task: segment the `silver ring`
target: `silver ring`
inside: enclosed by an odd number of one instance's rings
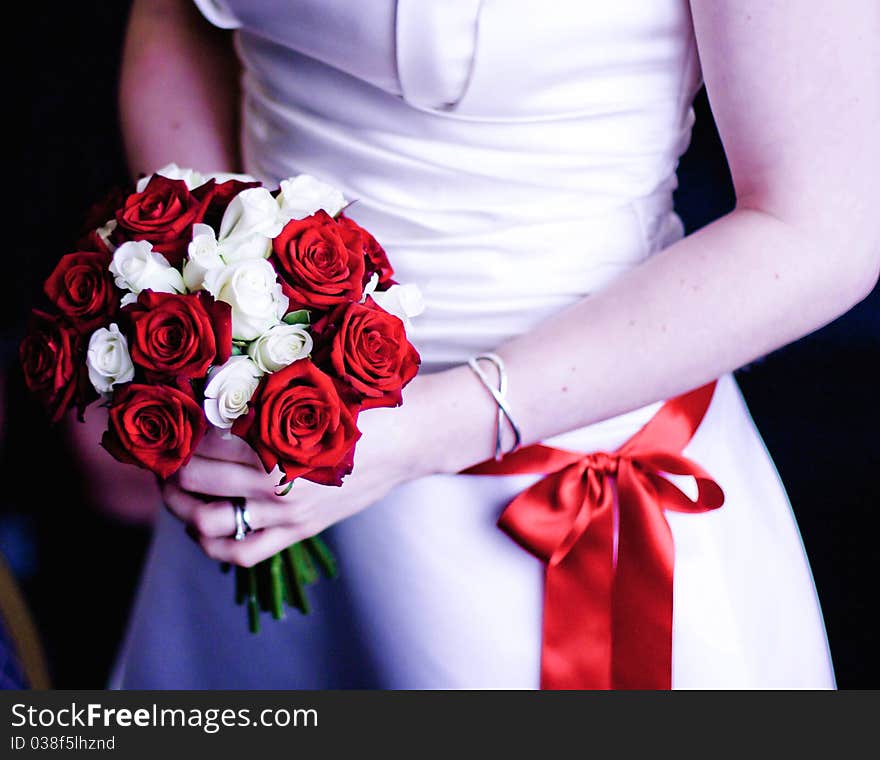
[[[245,539],[249,533],[253,532],[253,528],[250,524],[250,516],[247,509],[246,503],[242,500],[233,502],[234,517],[235,519],[235,532],[233,537],[235,541],[241,541]]]

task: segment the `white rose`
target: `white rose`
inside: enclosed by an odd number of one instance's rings
[[[171,163],[156,171],[154,175],[148,175],[139,179],[136,186],[136,191],[140,193],[144,190],[149,182],[156,174],[172,180],[182,180],[186,183],[187,188],[191,190],[205,183],[208,178],[193,169],[179,167],[176,163]]]
[[[222,366],[212,368],[208,374],[208,382],[205,389],[204,411],[209,421],[216,427],[223,429],[231,428],[235,419],[247,413],[249,402],[258,387],[262,371],[246,356],[232,356]]]
[[[203,288],[204,276],[210,269],[221,268],[225,265],[220,255],[218,245],[213,228],[205,224],[194,224],[193,229],[193,238],[188,247],[187,259],[183,268],[183,280],[188,290],[192,292]]]
[[[322,209],[333,218],[347,205],[347,201],[339,190],[307,174],[301,174],[296,177],[285,180],[280,183],[281,192],[278,198],[284,220],[297,219],[302,219]]]
[[[257,182],[256,178],[248,174],[215,172],[204,176],[205,181],[212,179],[214,179],[217,184],[221,184],[228,181],[235,180],[246,183]]]
[[[100,328],[93,333],[89,341],[86,360],[89,378],[96,391],[101,394],[109,393],[114,385],[130,382],[134,375],[134,367],[129,353],[127,340],[115,322],[107,328]]]
[[[278,202],[265,187],[245,189],[234,197],[224,213],[220,226],[218,241],[223,259],[228,263],[250,258],[267,258],[271,251],[271,240],[281,232],[284,222],[280,214]]]
[[[180,167],[175,163],[170,163],[155,172],[155,175],[160,175],[169,179],[183,180],[187,186],[191,190],[200,186],[212,178],[218,184],[231,180],[237,180],[243,182],[255,182],[255,178],[248,174],[226,173],[219,172],[207,174],[203,174],[193,169]],[[142,192],[154,175],[148,175],[138,180],[136,188],[137,192]]]
[[[283,293],[272,266],[266,259],[246,259],[217,269],[211,269],[205,274],[204,286],[216,299],[230,304],[232,308],[232,334],[235,339],[248,341],[254,340],[280,321],[287,309],[288,299]]]
[[[154,250],[148,241],[129,241],[119,246],[114,253],[109,269],[114,276],[116,285],[121,289],[130,291],[123,296],[122,305],[124,306],[137,300],[137,296],[142,290],[149,289],[157,292],[174,293],[184,293],[185,287],[181,273],[170,265],[166,258]]]
[[[313,349],[313,339],[305,325],[297,324],[290,325],[282,323],[273,327],[250,344],[247,349],[248,354],[262,371],[269,373],[276,372],[298,360],[307,357]]]
[[[424,312],[425,308],[424,298],[418,286],[411,284],[400,285],[394,284],[386,291],[379,292],[375,291],[371,293],[372,299],[384,310],[398,317],[404,324],[408,331],[411,327],[411,319]]]

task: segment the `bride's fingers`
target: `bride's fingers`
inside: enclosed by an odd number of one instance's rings
[[[240,463],[210,459],[196,455],[170,479],[182,488],[187,491],[220,497],[239,497],[269,499],[274,498],[274,480],[261,469]]]
[[[166,506],[177,518],[190,525],[194,511],[205,504],[205,500],[180,488],[174,481],[169,480],[161,483],[161,493]]]
[[[199,535],[208,538],[228,538],[234,535],[236,531],[234,502],[226,499],[193,505],[187,521]],[[245,503],[247,514],[247,522],[254,531],[291,524],[292,511],[285,505],[278,503],[247,499]]]
[[[300,527],[285,527],[281,528],[271,528],[251,534],[241,542],[230,538],[217,538],[203,537],[199,539],[199,543],[206,554],[213,559],[245,567],[250,567],[301,540],[311,537],[312,533]]]

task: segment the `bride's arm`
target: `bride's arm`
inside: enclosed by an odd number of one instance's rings
[[[191,0],[134,0],[125,39],[119,91],[120,119],[131,175],[151,172],[171,162],[205,171],[237,171],[239,167],[238,141],[239,69],[229,34],[213,27],[201,16]]]
[[[528,443],[690,390],[808,333],[845,312],[873,290],[880,265],[880,5],[874,0],[840,3],[751,0],[692,0],[692,12],[704,78],[735,183],[737,203],[734,211],[616,280],[611,286],[500,348],[510,376],[509,400]],[[462,421],[442,426],[456,445],[437,447],[448,454],[439,468],[454,472],[487,456],[487,435],[474,436],[472,445],[460,445],[471,418],[477,417],[490,429],[493,419],[485,413],[487,397],[465,366],[436,379],[442,419]]]
[[[704,78],[734,178],[738,202],[733,212],[639,266],[609,286],[498,349],[506,363],[510,381],[509,402],[528,444],[690,390],[822,326],[861,300],[876,284],[880,262],[880,141],[876,140],[880,117],[880,7],[875,0],[836,3],[772,0],[691,0]],[[298,482],[288,497],[277,499],[244,442],[217,442],[209,435],[203,450],[165,489],[168,506],[197,531],[203,549],[214,558],[249,565],[375,502],[396,483],[430,473],[457,472],[489,457],[493,449],[494,404],[467,367],[417,377],[406,390],[401,410],[369,410],[358,419],[364,434],[358,445],[355,470],[339,489]],[[206,505],[186,492],[247,496],[253,527],[268,528],[239,543],[231,540],[233,522],[228,500]],[[211,457],[236,458],[244,464],[220,463]]]
[[[207,171],[237,171],[237,117],[238,105],[237,64],[227,35],[213,28],[201,17],[190,0],[135,0],[132,6],[125,41],[119,93],[120,118],[131,176],[150,172],[172,161]],[[84,425],[72,420],[65,428],[75,456],[98,509],[139,523],[151,519],[161,499],[153,475],[117,462],[97,444],[107,426],[107,411],[94,404],[87,411]]]

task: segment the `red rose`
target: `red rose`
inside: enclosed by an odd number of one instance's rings
[[[247,440],[259,456],[267,472],[278,466],[283,470],[287,481],[300,477],[326,485],[340,485],[344,475],[350,473],[353,465],[354,446],[360,435],[354,416],[339,395],[331,378],[322,372],[309,359],[301,359],[276,373],[264,376],[252,400],[248,415],[238,418],[232,428],[233,433]]]
[[[94,252],[75,252],[63,256],[43,286],[46,295],[59,311],[69,318],[80,332],[87,333],[109,322],[118,309],[121,293],[115,286],[113,277],[108,268],[111,260],[109,254]]]
[[[342,231],[343,238],[347,246],[352,247],[360,246],[363,251],[365,262],[364,286],[369,281],[374,273],[379,275],[378,285],[380,289],[386,289],[396,282],[392,279],[394,271],[383,248],[369,232],[348,217],[340,215],[337,222]]]
[[[130,351],[133,362],[146,370],[149,379],[191,379],[203,377],[211,364],[222,364],[229,358],[232,346],[231,325],[231,311],[228,304],[214,300],[204,291],[188,295],[161,293],[145,290],[139,294],[137,302],[125,308],[124,312],[133,325],[130,331]]]
[[[162,385],[129,384],[117,387],[109,413],[109,428],[104,434],[101,445],[119,461],[137,465],[153,472],[162,478],[167,478],[188,461],[205,432],[206,424],[201,408],[191,395],[175,387]]]
[[[29,330],[20,347],[20,359],[27,388],[42,402],[53,423],[57,422],[70,407],[78,395],[81,402],[85,400],[85,363],[82,354],[82,336],[61,317],[55,317],[34,309],[31,314]]]
[[[402,401],[401,389],[419,372],[420,356],[407,338],[404,325],[400,319],[384,310],[368,297],[364,304],[357,303],[341,306],[314,326],[313,332],[319,348],[314,352],[318,363],[328,362],[336,376],[351,388],[362,399],[361,408],[390,407],[399,405]]]
[[[284,292],[291,301],[291,305],[300,308],[326,308],[342,303],[361,300],[365,267],[362,244],[347,245],[343,236],[345,230],[322,209],[304,219],[290,221],[274,241],[271,260],[278,274]]]
[[[190,192],[183,180],[173,180],[154,174],[142,192],[131,194],[125,200],[123,205],[116,213],[117,226],[112,238],[118,243],[128,240],[147,240],[175,266],[180,266],[191,238],[192,225],[202,221],[211,201],[213,181],[202,186],[199,198]]]

